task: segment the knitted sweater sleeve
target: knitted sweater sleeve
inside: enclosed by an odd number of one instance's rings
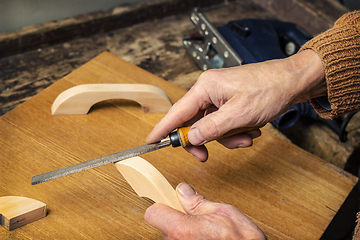
[[[321,57],[325,71],[325,78],[327,86],[327,99],[330,104],[331,109],[326,109],[315,99],[311,100],[312,105],[319,115],[324,118],[333,118],[348,113],[360,110],[360,11],[356,11],[344,15],[336,21],[333,27],[327,31],[315,37],[302,46],[301,50],[310,49],[314,51]]]

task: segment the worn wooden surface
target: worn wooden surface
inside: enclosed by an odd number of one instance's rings
[[[0,33],[0,40],[18,39],[17,44],[27,44],[24,38],[31,39],[31,34],[49,37],[59,35],[66,30],[67,37],[78,37],[74,39],[64,39],[62,43],[54,44],[47,38],[34,50],[0,59],[0,115],[5,113],[22,103],[97,55],[106,50],[186,90],[192,86],[201,72],[182,46],[182,39],[184,35],[196,31],[189,19],[189,13],[180,1],[174,1],[174,7],[168,0],[157,0],[134,6],[120,6],[110,10],[48,23],[43,26],[32,26],[29,36],[29,28],[20,30],[15,33]],[[255,0],[240,0],[242,1],[211,2],[212,6],[201,9],[215,26],[220,26],[231,20],[245,18],[277,19],[295,22],[314,35],[318,34],[330,27],[337,18],[347,11],[335,0],[285,0],[277,1]],[[309,120],[302,120],[291,129],[282,133],[268,126],[272,132],[280,136],[284,134],[288,139],[310,152],[343,169],[350,155],[357,156],[355,150],[360,146],[360,114],[357,114],[348,126],[349,140],[345,143],[341,143],[336,135],[327,127],[320,123]],[[118,19],[111,31],[106,27],[110,19]],[[128,17],[131,25],[119,25],[124,17]],[[161,14],[154,10],[153,5],[165,13]],[[203,1],[194,1],[194,3],[209,5]],[[98,29],[90,35],[91,29]],[[174,11],[177,5],[179,12]],[[137,16],[134,20],[129,16]],[[80,35],[83,31],[86,36]],[[355,165],[354,172],[358,171]]]
[[[96,105],[88,115],[52,116],[50,108],[57,95],[63,91],[78,84],[97,83],[142,83],[151,84],[162,88],[174,102],[184,95],[185,91],[141,69],[137,68],[109,53],[105,52],[65,77],[20,106],[4,115],[0,119],[0,146],[2,150],[0,157],[1,180],[0,195],[19,195],[37,199],[47,204],[49,212],[48,217],[10,232],[0,229],[0,238],[67,239],[157,239],[161,237],[161,233],[147,224],[143,218],[144,210],[152,204],[149,200],[138,197],[112,164],[33,186],[29,183],[32,176],[52,170],[133,147],[143,144],[147,134],[164,114],[144,114],[139,105],[126,101],[106,102]],[[251,218],[265,233],[269,239],[319,239],[329,223],[357,181],[357,178],[303,150],[264,131],[262,137],[256,140],[253,147],[245,149],[230,150],[215,142],[208,144],[210,159],[205,163],[200,163],[182,148],[165,148],[142,156],[160,171],[173,187],[184,181],[189,183],[201,194],[213,201],[232,204]]]

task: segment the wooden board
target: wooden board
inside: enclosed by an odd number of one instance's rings
[[[124,61],[109,53],[105,52],[63,78],[31,99],[0,118],[0,176],[1,180],[0,196],[17,195],[36,199],[47,204],[49,214],[45,218],[9,232],[0,228],[0,239],[30,239],[160,239],[161,233],[147,224],[142,217],[146,209],[153,201],[138,197],[112,164],[33,186],[30,183],[32,176],[91,159],[144,144],[146,136],[164,114],[144,114],[139,104],[120,100],[99,103],[93,107],[87,115],[51,116],[51,106],[56,97],[65,90],[76,85],[94,83],[140,83],[151,84],[164,90],[174,103],[185,93],[185,91]],[[251,218],[265,233],[269,239],[319,239],[326,228],[357,181],[356,177],[352,176],[291,144],[263,131],[263,136],[256,140],[253,147],[246,149],[229,150],[214,142],[208,144],[210,157],[206,163],[200,163],[181,148],[168,148],[141,155],[160,171],[173,187],[184,181],[193,186],[197,192],[205,196],[212,201],[232,204]]]

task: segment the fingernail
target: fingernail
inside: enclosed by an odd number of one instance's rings
[[[188,133],[188,138],[192,145],[201,145],[205,143],[205,141],[206,141],[197,128],[193,128],[195,129],[190,129],[190,131]]]
[[[192,154],[193,157],[199,161],[201,162],[203,161],[196,156],[197,155]]]
[[[235,147],[238,148],[242,148],[246,146],[242,143],[240,143]]]
[[[257,138],[261,136],[261,131],[255,130],[251,130],[253,131],[249,131],[247,134],[253,139]]]
[[[186,198],[193,196],[197,194],[196,192],[189,184],[185,183],[181,183],[176,187],[176,191],[182,196]]]
[[[254,144],[251,142],[247,144],[243,143],[239,143],[237,146],[237,148],[243,148],[250,147]]]

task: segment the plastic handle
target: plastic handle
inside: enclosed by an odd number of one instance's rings
[[[181,146],[184,147],[190,146],[191,144],[188,139],[188,133],[191,127],[180,127],[182,128],[178,128],[177,133],[180,140]],[[241,133],[246,132],[258,129],[264,126],[259,126],[261,127],[247,127],[239,128],[231,130],[223,135],[217,138],[216,140],[218,140],[235,135]]]

